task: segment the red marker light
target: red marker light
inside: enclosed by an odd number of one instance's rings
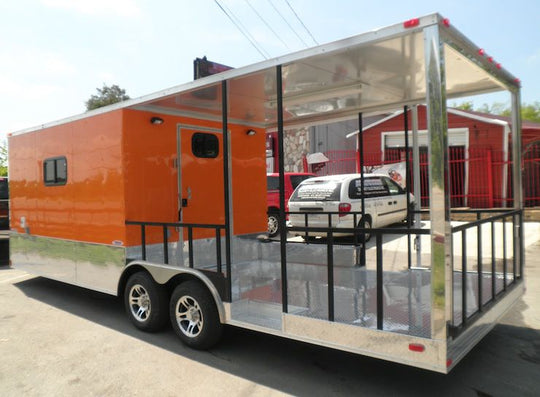
[[[515,78],[514,81],[517,85],[521,85],[521,80],[519,78]]]
[[[448,18],[444,18],[442,22],[445,27],[450,27],[450,20]]]
[[[481,56],[485,56],[485,50],[483,49],[479,49],[478,52],[479,55]]]
[[[418,26],[420,23],[420,22],[419,18],[415,18],[408,20],[403,23],[404,28],[410,28]]]
[[[424,352],[425,350],[425,346],[421,344],[414,343],[410,343],[409,346],[409,350],[415,352]]]
[[[488,62],[493,63],[493,56],[492,58],[491,56],[487,58]]]
[[[451,366],[453,362],[453,360],[449,358],[448,360],[447,358],[446,366],[447,364],[447,368]]]
[[[497,69],[501,69],[502,67],[503,66],[499,63],[497,63],[496,66]]]

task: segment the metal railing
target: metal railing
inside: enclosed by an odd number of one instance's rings
[[[454,337],[458,336],[478,318],[480,314],[486,310],[522,280],[523,268],[522,247],[522,210],[508,210],[457,210],[452,212],[463,214],[476,214],[476,220],[462,225],[452,227],[452,238],[455,239],[461,233],[461,314],[460,323],[456,324],[453,305],[453,315],[449,330],[450,335]],[[470,281],[467,276],[475,273],[468,268],[467,237],[467,232],[476,229],[477,241],[476,259],[477,265],[476,273],[477,303],[477,310],[471,313],[467,313],[468,303],[467,293]],[[484,270],[484,262],[482,226],[490,224],[491,236],[491,259],[488,270]],[[509,263],[506,226],[509,219],[512,223],[512,240],[511,279],[509,279]],[[496,244],[502,244],[502,274],[496,270]],[[484,282],[487,275],[491,280],[492,285],[488,286],[490,298],[484,302]],[[502,225],[501,239],[496,240],[496,226],[497,222]],[[497,291],[496,279],[502,275],[502,289]],[[456,270],[456,264],[452,263],[453,274]],[[519,237],[515,234],[518,229]],[[488,217],[482,218],[486,213]],[[516,224],[521,227],[516,228]]]
[[[323,243],[327,246],[327,281],[328,287],[327,291],[328,307],[327,320],[332,322],[335,321],[334,273],[334,259],[335,233],[353,235],[353,245],[360,245],[361,249],[361,253],[360,266],[365,265],[365,244],[363,236],[368,233],[375,238],[376,254],[376,308],[377,330],[383,330],[384,314],[383,286],[384,284],[384,270],[383,261],[384,257],[383,240],[383,235],[429,235],[431,231],[427,229],[411,228],[410,226],[401,228],[366,228],[360,227],[340,228],[332,227],[332,216],[344,215],[342,212],[323,212],[328,218],[328,227],[317,227],[309,226],[309,219],[308,215],[321,215],[321,212],[288,212],[289,215],[304,215],[304,226],[288,226],[287,231],[294,233],[300,233],[308,238],[309,233],[323,233],[327,235]],[[359,225],[358,219],[362,216],[361,212],[348,212],[347,215],[353,215],[353,225]]]
[[[216,249],[216,266],[217,272],[223,274],[222,267],[222,259],[221,236],[222,231],[225,230],[225,225],[213,224],[172,223],[162,222],[154,222],[132,221],[126,220],[125,224],[140,226],[141,234],[141,241],[142,259],[147,260],[147,254],[146,233],[147,227],[158,227],[162,228],[162,235],[163,239],[162,243],[163,249],[163,264],[169,264],[169,249],[168,245],[169,241],[168,230],[170,228],[183,228],[187,229],[188,235],[188,249],[189,267],[194,268],[193,232],[194,229],[215,229]],[[230,269],[228,269],[226,274],[230,274]]]

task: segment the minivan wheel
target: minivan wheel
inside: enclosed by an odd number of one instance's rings
[[[369,241],[371,237],[371,233],[367,232],[365,233],[363,233],[360,237],[360,241],[363,242],[367,242]],[[372,227],[371,218],[367,217],[366,218],[364,224],[364,229],[370,230]],[[362,228],[362,218],[358,224],[359,229],[360,228]]]
[[[221,336],[223,326],[220,321],[218,311],[214,299],[206,287],[199,282],[194,280],[190,280],[182,283],[176,287],[171,297],[169,308],[170,319],[173,328],[178,337],[187,345],[193,348],[202,350],[210,348],[218,342]]]
[[[278,235],[279,233],[279,214],[276,212],[270,212],[268,216],[268,234],[270,237],[274,237]]]

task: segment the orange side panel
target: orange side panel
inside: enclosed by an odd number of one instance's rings
[[[177,181],[175,165],[176,153],[176,125],[174,116],[159,116],[165,120],[161,125],[150,124],[150,119],[157,114],[140,111],[124,110],[124,133],[125,137],[123,145],[125,177],[125,192],[126,220],[150,222],[177,222]],[[140,230],[139,226],[128,226],[126,246],[140,245],[141,241]],[[147,231],[147,243],[157,243],[162,242],[162,229],[155,227],[149,227]],[[173,233],[171,240],[178,239],[177,234]]]
[[[80,241],[110,244],[125,241],[123,187],[123,179],[121,163],[121,111],[115,111],[88,118],[9,138],[9,154],[11,209],[11,227],[22,233],[21,219],[25,218],[28,231],[34,235],[62,238]],[[43,163],[45,159],[64,155],[67,161],[67,183],[62,186],[45,186],[43,180]]]
[[[124,110],[124,154],[126,205],[126,219],[139,221],[178,222],[178,170],[175,165],[177,157],[177,133],[179,125],[194,127],[187,128],[185,132],[209,129],[221,130],[221,123],[133,110]],[[266,231],[266,202],[265,151],[264,130],[257,130],[256,136],[247,136],[245,132],[250,128],[243,126],[229,125],[231,131],[233,204],[233,221],[235,234],[258,233]],[[209,209],[223,208],[223,190],[222,149],[215,160],[197,159],[192,156],[190,138],[183,139],[182,168],[183,188],[182,197],[188,197],[187,187],[190,187],[191,197],[188,201],[188,208],[184,209],[185,222],[204,224],[224,224],[224,218],[221,211],[210,211]],[[139,227],[127,226],[127,245],[139,245],[141,240]],[[147,243],[158,243],[162,241],[162,229],[150,226],[147,231]],[[151,125],[150,118],[157,115],[165,121],[159,125]],[[212,196],[199,194],[207,187],[220,192]],[[195,237],[210,237],[214,235],[214,230],[208,233],[195,233]],[[170,242],[178,238],[177,233],[170,228]]]
[[[36,235],[107,244],[140,245],[140,227],[125,225],[125,220],[156,222],[178,222],[178,208],[177,130],[179,125],[193,126],[192,131],[209,129],[221,130],[221,123],[168,115],[159,115],[165,122],[160,125],[152,125],[150,119],[155,113],[123,109],[20,135],[9,137],[10,160],[10,183],[12,228],[25,233],[20,222],[24,217],[28,233]],[[247,127],[230,124],[233,201],[233,234],[261,233],[266,230],[265,134],[262,129],[252,136],[246,135]],[[190,222],[224,224],[222,150],[214,162],[206,162],[193,157],[190,144],[187,140],[182,158],[193,162],[185,165],[181,172],[192,192]],[[43,180],[43,164],[45,159],[62,156],[67,159],[68,182],[62,186],[45,186]],[[162,229],[155,227],[147,231],[147,243],[162,242]],[[169,229],[170,242],[179,239],[176,230]],[[210,186],[209,194],[199,196],[198,192]],[[208,208],[221,209],[213,212]]]
[[[265,129],[254,129],[257,134],[250,136],[246,135],[247,127],[238,127],[232,131],[231,137],[232,165],[233,210],[234,222],[234,234],[264,233],[267,229],[267,197],[265,143]]]

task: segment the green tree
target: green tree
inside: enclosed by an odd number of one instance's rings
[[[465,101],[467,102],[463,102],[460,104],[453,103],[452,107],[454,108],[463,110],[468,111],[472,111],[474,110],[473,103],[472,101]]]
[[[481,106],[477,108],[474,108],[472,101],[466,101],[459,104],[454,103],[452,106],[455,108],[464,110],[475,111],[497,115],[506,116],[511,116],[511,107],[507,104],[497,102],[490,104],[485,103]],[[540,123],[540,101],[536,101],[530,104],[523,103],[521,107],[521,114],[522,120],[525,120]]]
[[[0,176],[7,176],[8,174],[8,159],[7,142],[8,141],[4,140],[0,143]]]
[[[540,102],[537,101],[531,104],[523,104],[522,109],[521,107],[522,119],[527,120],[540,123]]]
[[[97,88],[98,95],[92,95],[89,100],[85,102],[86,107],[88,111],[119,102],[130,99],[125,90],[120,88],[118,85],[114,85],[108,86],[104,84],[102,88]]]

